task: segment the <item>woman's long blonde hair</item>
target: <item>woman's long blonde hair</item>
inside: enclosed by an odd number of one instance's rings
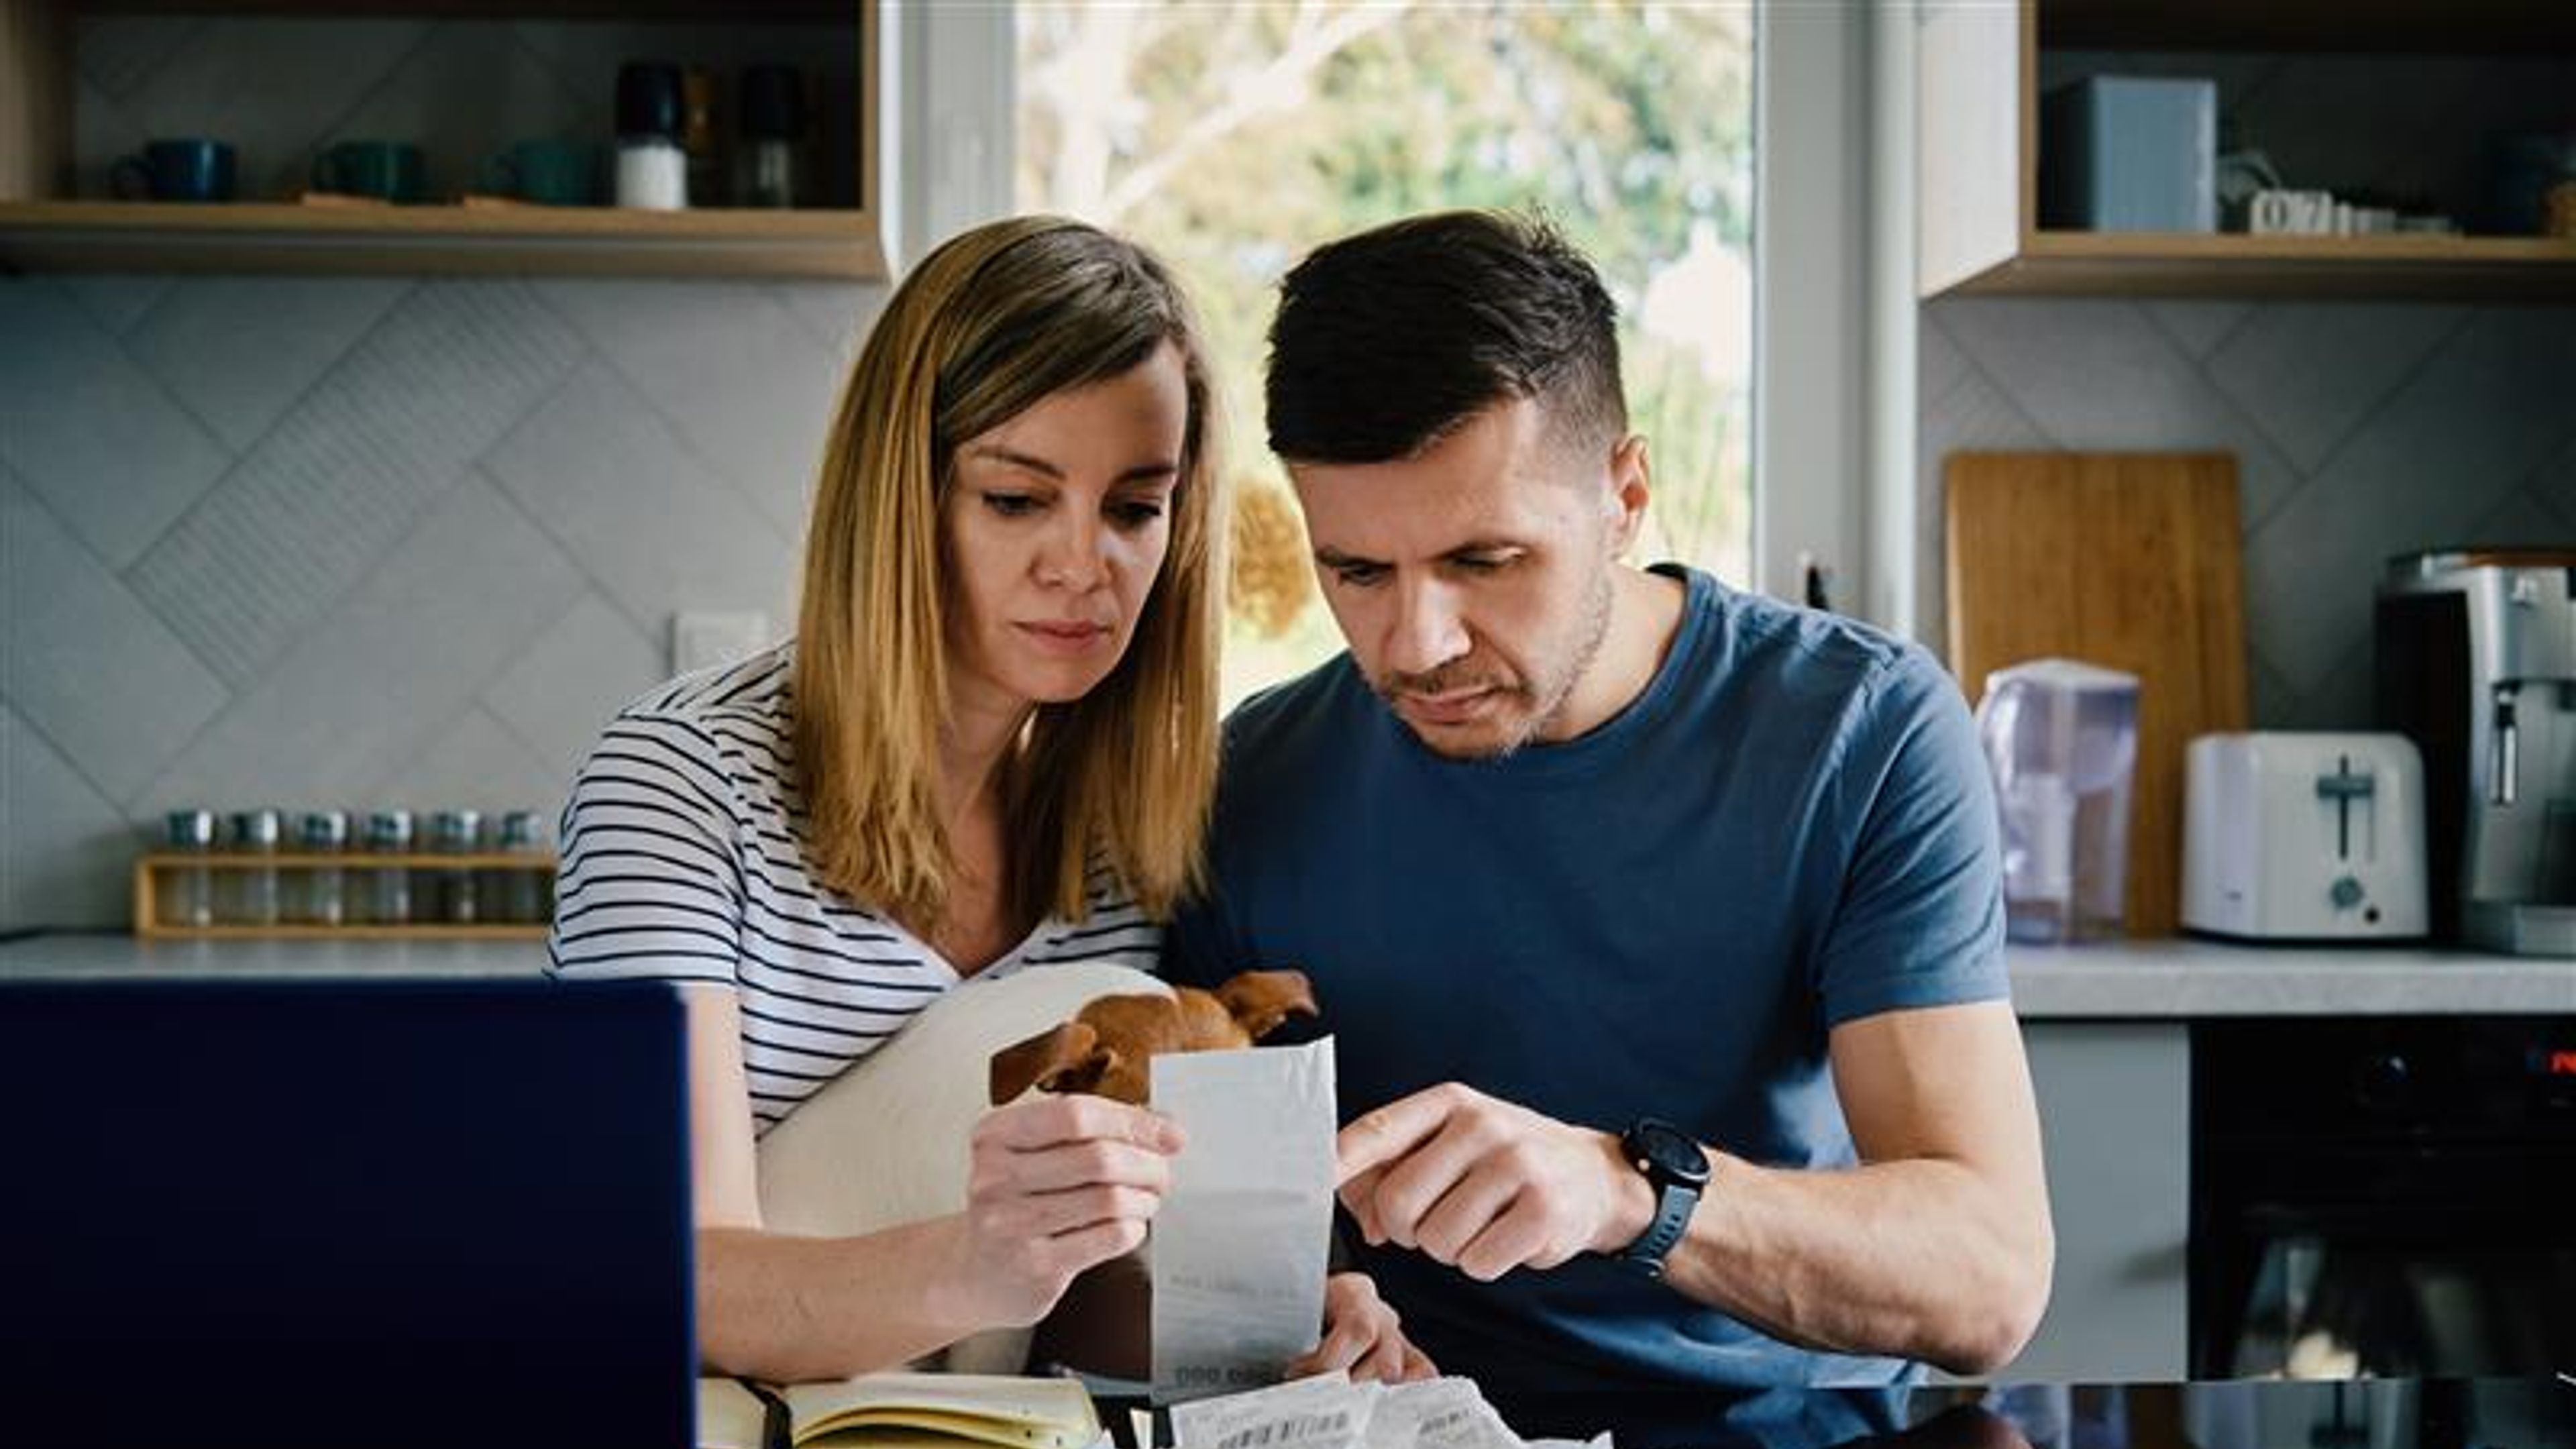
[[[808,812],[811,861],[823,880],[860,903],[926,931],[943,913],[954,863],[937,793],[945,707],[945,554],[941,524],[957,447],[1056,393],[1124,374],[1172,341],[1182,357],[1189,411],[1166,556],[1125,654],[1105,680],[1077,701],[1038,707],[1005,771],[1006,907],[1017,917],[1044,911],[1078,920],[1088,915],[1088,868],[1099,851],[1146,911],[1162,917],[1197,880],[1217,765],[1218,651],[1223,625],[1225,507],[1201,335],[1184,297],[1161,264],[1141,248],[1077,221],[1036,216],[986,224],[940,245],[896,288],[857,358],[826,446],[808,538],[792,688],[797,765]]]

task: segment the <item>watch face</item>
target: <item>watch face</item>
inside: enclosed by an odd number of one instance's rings
[[[1698,1144],[1678,1129],[1661,1121],[1646,1119],[1634,1125],[1624,1137],[1625,1150],[1631,1158],[1642,1163],[1650,1174],[1658,1179],[1695,1186],[1704,1185],[1709,1174],[1706,1156]]]

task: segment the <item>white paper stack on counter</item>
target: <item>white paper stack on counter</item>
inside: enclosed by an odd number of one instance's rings
[[[1354,1383],[1342,1372],[1301,1379],[1264,1389],[1172,1406],[1170,1413],[1176,1449],[1578,1449],[1577,1441],[1521,1441],[1485,1400],[1473,1380],[1454,1376],[1406,1384]],[[1611,1436],[1605,1431],[1579,1449],[1613,1449]]]

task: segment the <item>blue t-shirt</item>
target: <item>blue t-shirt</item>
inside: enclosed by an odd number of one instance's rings
[[[1372,692],[1347,655],[1246,702],[1229,718],[1207,896],[1175,922],[1166,969],[1177,980],[1207,985],[1245,967],[1297,966],[1309,974],[1336,1047],[1342,1120],[1449,1079],[1570,1122],[1617,1133],[1642,1115],[1672,1120],[1700,1140],[1761,1165],[1828,1168],[1856,1161],[1828,1071],[1827,1030],[1879,1012],[2005,997],[1996,807],[1960,691],[1926,651],[1854,622],[1729,590],[1702,573],[1663,566],[1687,588],[1683,613],[1658,672],[1626,710],[1580,738],[1486,761],[1446,760],[1425,748]],[[1413,1338],[1443,1369],[1528,1389],[1896,1382],[1914,1366],[1796,1349],[1606,1258],[1479,1283],[1410,1250],[1369,1248],[1351,1243]]]

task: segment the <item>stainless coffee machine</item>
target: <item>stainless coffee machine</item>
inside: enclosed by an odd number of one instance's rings
[[[2426,786],[2428,888],[2433,936],[2520,954],[2576,954],[2576,549],[2481,549],[2422,552],[2394,558],[2380,586],[2376,611],[2376,685],[2378,726],[2406,734],[2421,750]]]

